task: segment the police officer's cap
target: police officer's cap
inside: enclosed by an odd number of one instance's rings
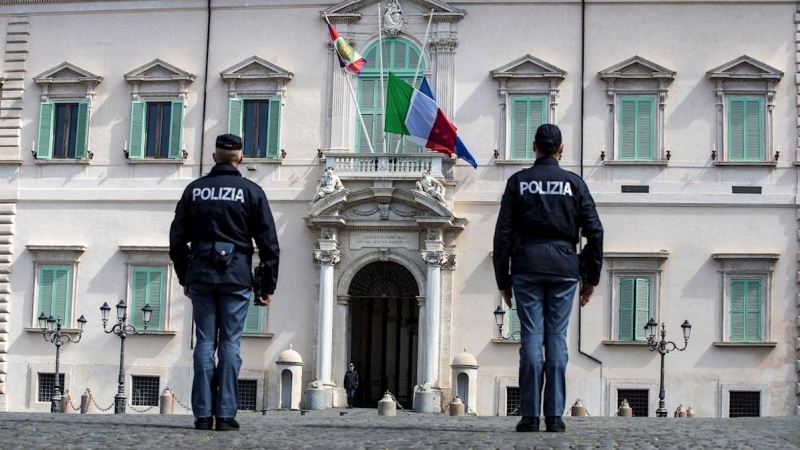
[[[544,124],[539,126],[535,135],[535,142],[539,148],[544,148],[559,146],[562,142],[562,136],[559,128],[553,124]]]
[[[238,136],[231,134],[225,134],[217,137],[216,140],[216,148],[227,150],[241,150],[243,147],[242,139]]]

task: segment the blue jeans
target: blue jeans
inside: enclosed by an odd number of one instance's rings
[[[520,324],[521,343],[519,380],[520,384],[520,416],[540,417],[542,401],[542,386],[546,380],[544,388],[544,416],[562,416],[566,402],[565,381],[565,373],[568,360],[568,351],[566,335],[578,280],[572,278],[534,274],[519,274],[513,276],[512,283]]]
[[[242,361],[240,355],[240,341],[242,334],[250,300],[250,288],[234,285],[190,285],[190,291],[196,328],[196,345],[194,351],[194,376],[192,390],[192,408],[195,417],[235,418],[238,407],[238,377]],[[218,357],[218,364],[215,360],[215,351]]]

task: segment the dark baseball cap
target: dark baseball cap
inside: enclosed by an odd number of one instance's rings
[[[238,136],[231,134],[225,134],[217,137],[216,140],[216,148],[227,150],[241,150],[243,147],[242,139]]]
[[[559,128],[553,124],[544,124],[539,126],[535,135],[535,142],[539,148],[547,148],[555,146],[559,146],[562,142],[562,136]]]

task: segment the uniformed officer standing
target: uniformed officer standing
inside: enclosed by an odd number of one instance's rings
[[[495,230],[493,260],[497,285],[506,304],[511,308],[512,286],[521,328],[520,368],[519,379],[521,390],[520,413],[523,417],[516,426],[517,432],[538,431],[542,401],[542,385],[545,379],[544,408],[546,431],[563,432],[566,428],[561,418],[565,405],[565,373],[568,357],[566,334],[578,280],[582,280],[580,306],[587,304],[599,282],[602,259],[603,229],[587,186],[580,177],[559,167],[558,160],[564,149],[559,128],[551,123],[538,127],[535,137],[534,150],[537,158],[533,167],[517,172],[508,180]],[[579,258],[576,252],[580,229],[587,242]]]
[[[241,137],[228,134],[217,137],[214,157],[216,164],[209,174],[189,184],[177,205],[170,232],[170,255],[183,291],[192,301],[197,342],[194,351],[194,376],[192,390],[192,404],[196,429],[212,429],[216,417],[216,430],[240,429],[235,417],[238,407],[237,382],[241,365],[240,342],[251,296],[253,240],[256,244],[264,271],[261,291],[256,293],[255,305],[265,306],[271,301],[277,282],[279,258],[279,246],[272,214],[264,191],[256,184],[242,177],[238,169],[243,157]],[[215,350],[219,360],[215,365]]]

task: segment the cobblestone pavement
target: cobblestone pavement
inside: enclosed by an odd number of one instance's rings
[[[0,449],[32,448],[87,449],[227,449],[231,448],[396,449],[597,449],[616,448],[657,449],[800,449],[800,417],[728,419],[625,418],[609,417],[565,418],[567,429],[566,433],[514,433],[513,429],[518,417],[452,417],[445,415],[406,414],[398,410],[398,417],[379,417],[375,409],[355,409],[340,417],[339,410],[311,411],[308,416],[300,416],[299,412],[271,411],[268,417],[253,413],[240,414],[241,432],[194,431],[192,417],[188,415],[129,414],[125,415],[87,414],[0,413]]]

